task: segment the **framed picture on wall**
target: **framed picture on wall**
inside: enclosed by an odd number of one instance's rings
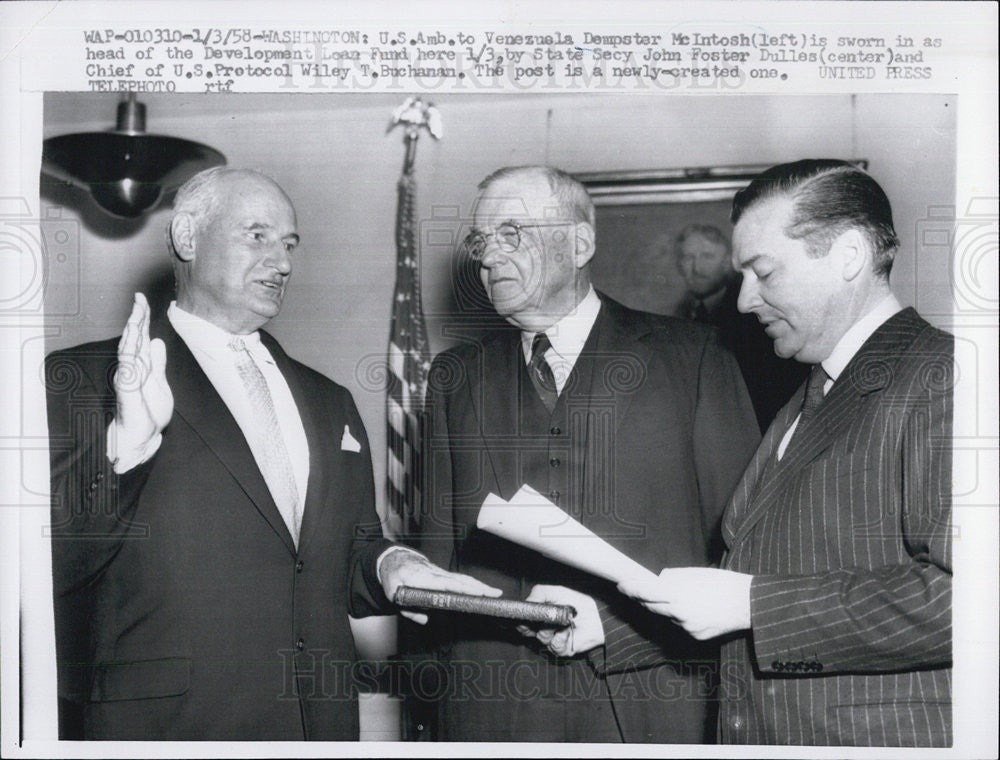
[[[705,224],[715,226],[729,238],[732,229],[729,219],[733,195],[771,165],[733,166],[611,172],[578,173],[574,176],[585,185],[596,206],[597,251],[591,265],[591,277],[596,287],[631,308],[662,314],[674,314],[685,293],[684,284],[676,264],[675,243],[678,233],[688,224]],[[867,170],[867,160],[853,160],[860,167]]]

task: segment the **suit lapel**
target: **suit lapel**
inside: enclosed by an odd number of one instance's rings
[[[602,307],[592,332],[592,338],[596,336],[589,395],[590,399],[610,399],[615,413],[614,428],[616,435],[615,440],[630,407],[643,384],[638,381],[644,377],[651,360],[649,349],[642,339],[649,331],[648,325],[627,322],[616,304],[602,297]],[[590,338],[585,353],[591,344]]]
[[[609,492],[600,482],[588,480],[588,476],[598,478],[602,475],[595,467],[595,446],[602,452],[609,452],[613,440],[607,427],[600,425],[597,417],[600,413],[593,404],[595,393],[600,393],[600,380],[606,358],[600,349],[601,319],[600,313],[568,377],[558,401],[557,411],[563,412],[571,450],[567,483],[570,495],[566,503],[566,510],[581,523],[587,523],[586,516],[598,513],[599,507],[591,503]]]
[[[776,452],[781,440],[797,415],[802,405],[805,387],[803,384],[778,414],[766,432],[753,458],[744,473],[731,499],[722,525],[723,537],[727,546],[731,548],[734,544],[737,533],[743,534],[745,526],[754,520],[754,514],[748,510],[767,503],[765,498],[758,498],[758,494],[765,482],[773,482],[769,477],[771,469],[775,463]]]
[[[575,491],[579,514],[575,515],[584,523],[586,515],[609,514],[615,505],[595,503],[598,499],[608,499],[614,491],[606,480],[613,476],[613,455],[621,439],[623,423],[635,397],[641,391],[641,384],[635,381],[642,377],[650,362],[649,350],[639,339],[648,331],[627,323],[614,303],[602,296],[602,306],[591,332],[571,374],[573,401],[572,410],[582,410],[585,422],[578,440],[574,441],[574,460],[577,465]],[[609,412],[614,417],[609,421],[604,418]]]
[[[916,313],[911,307],[896,314],[876,330],[861,347],[842,372],[815,413],[780,462],[772,461],[765,467],[745,518],[735,527],[735,541],[739,540],[748,534],[769,508],[780,502],[777,497],[796,474],[826,452],[842,435],[852,422],[865,415],[865,406],[891,382],[899,359],[909,348],[922,326]],[[778,417],[784,418],[791,415],[772,448],[773,452],[801,407],[804,390],[804,384]]]
[[[166,319],[161,319],[151,325],[151,335],[164,340],[167,358],[167,378],[175,400],[174,414],[183,418],[230,473],[261,515],[294,555],[295,550],[291,536],[276,506],[241,430],[232,415],[191,352]]]
[[[519,331],[505,330],[499,334],[489,337],[483,347],[482,360],[469,368],[469,380],[468,387],[473,394],[477,388],[482,390],[480,397],[472,399],[471,407],[479,417],[480,427],[484,448],[487,452],[499,496],[508,501],[514,494],[502,476],[503,467],[497,446],[504,448],[517,440],[523,392],[535,392],[525,369]],[[514,484],[513,489],[519,488],[521,484]]]

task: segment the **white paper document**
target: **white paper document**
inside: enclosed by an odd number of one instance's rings
[[[508,502],[492,493],[485,499],[477,519],[477,527],[505,539],[534,550],[547,557],[617,583],[627,580],[655,580],[657,576],[605,541],[529,486],[525,485]]]

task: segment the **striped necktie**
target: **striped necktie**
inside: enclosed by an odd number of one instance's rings
[[[291,460],[280,427],[272,397],[264,376],[242,338],[233,338],[229,346],[236,355],[236,368],[247,392],[257,423],[255,441],[248,441],[255,459],[278,509],[291,534],[297,548],[302,520],[298,491]]]
[[[791,449],[797,439],[824,399],[824,388],[829,376],[820,363],[816,363],[812,367],[807,380],[803,403],[796,428],[786,448],[786,452]]]
[[[530,378],[541,399],[550,413],[554,410],[558,396],[557,387],[552,369],[545,357],[546,351],[551,347],[551,343],[547,335],[543,332],[535,335],[532,343],[531,356],[528,367]]]

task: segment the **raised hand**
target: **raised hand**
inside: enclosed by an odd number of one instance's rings
[[[413,550],[402,547],[396,547],[384,555],[379,570],[379,578],[386,596],[392,601],[398,587],[402,585],[440,591],[448,591],[479,596],[498,597],[502,594],[501,590],[490,586],[468,575],[450,572],[432,563],[421,554]],[[401,609],[400,614],[420,624],[425,624],[428,619],[425,613]]]
[[[618,587],[621,592],[636,599],[649,610],[672,619],[696,639],[703,640],[751,627],[750,586],[753,576],[714,568],[690,567],[686,568],[667,568],[661,571],[659,579],[623,582]]]
[[[141,450],[165,428],[172,416],[174,400],[166,378],[166,354],[164,342],[159,339],[151,340],[149,334],[150,310],[144,294],[136,293],[133,308],[118,345],[118,366],[113,383],[116,396],[116,415],[113,427],[114,447],[118,455]]]

